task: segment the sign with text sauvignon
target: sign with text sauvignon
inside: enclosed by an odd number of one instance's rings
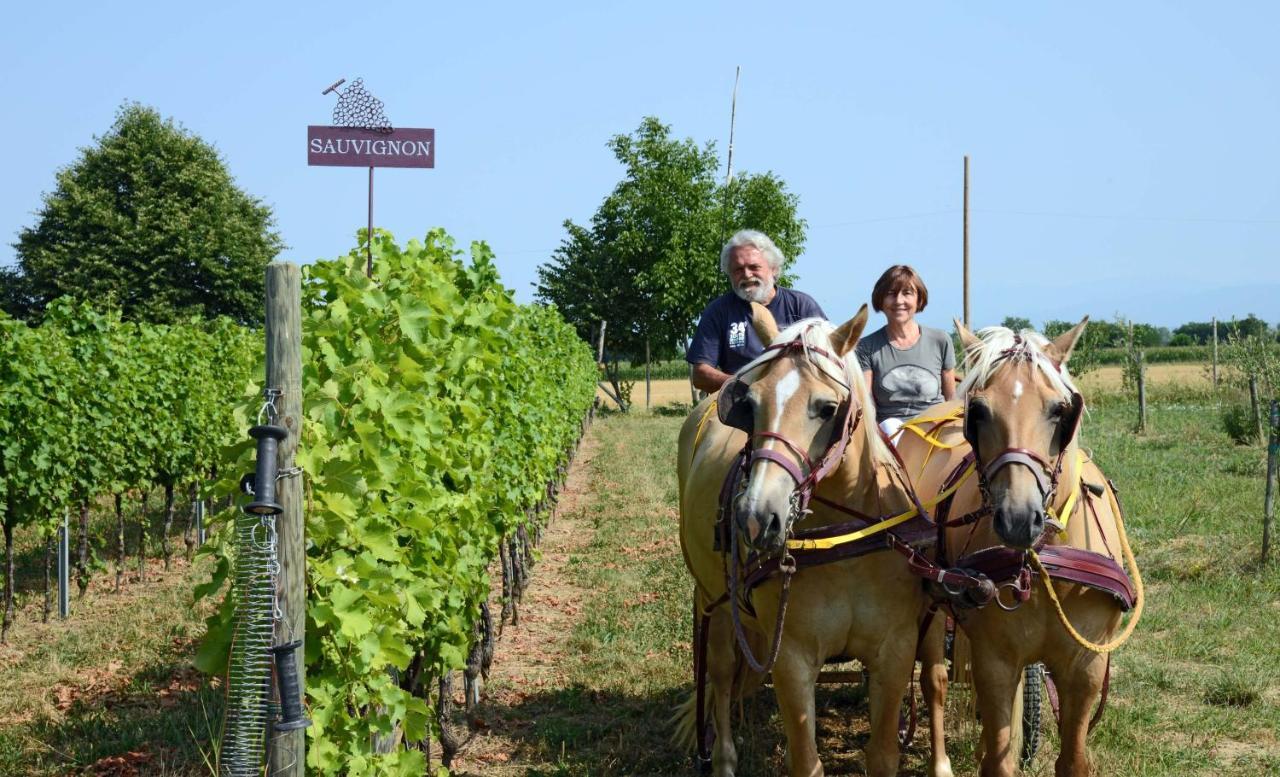
[[[435,129],[399,128],[389,131],[381,131],[347,127],[310,125],[308,129],[308,166],[396,167],[409,168],[433,168],[435,157]]]

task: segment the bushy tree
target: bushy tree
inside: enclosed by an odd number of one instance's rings
[[[30,314],[39,316],[51,301],[65,294],[82,300],[112,301],[126,319],[169,323],[193,314],[215,317],[223,314],[243,323],[261,322],[265,265],[283,248],[269,208],[237,187],[214,147],[152,110],[135,103],[122,106],[111,129],[73,163],[57,173],[54,191],[45,195],[35,226],[21,230],[16,247]]]
[[[608,321],[608,346],[615,354],[636,359],[643,356],[647,342],[654,357],[674,355],[686,342],[705,304],[729,288],[717,262],[721,245],[737,229],[754,228],[769,234],[789,259],[802,253],[806,223],[796,215],[798,200],[773,173],[740,175],[727,185],[718,181],[720,166],[713,142],[700,146],[691,139],[673,139],[669,126],[649,116],[632,135],[615,135],[607,144],[626,171],[623,178],[599,206],[588,227],[565,221],[566,237],[549,262],[538,269],[537,299],[555,304],[583,338],[589,338],[601,319]]]
[[[1030,319],[1013,316],[1006,316],[1001,323],[1002,326],[1016,332],[1020,332],[1024,329],[1031,329],[1032,325]]]

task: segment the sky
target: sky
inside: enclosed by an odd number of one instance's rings
[[[240,187],[271,206],[287,249],[280,258],[303,263],[346,254],[366,220],[367,170],[306,166],[306,126],[330,123],[335,100],[321,91],[339,78],[362,78],[395,126],[436,129],[436,168],[377,170],[374,221],[403,241],[442,226],[463,246],[482,239],[494,249],[503,279],[521,301],[532,301],[537,269],[565,237],[564,220],[586,223],[623,174],[605,143],[655,115],[680,136],[727,147],[735,68],[740,67],[733,163],[735,172],[775,172],[798,197],[809,239],[790,267],[834,321],[852,316],[886,266],[907,262],[922,274],[931,296],[921,321],[945,329],[962,312],[963,158],[970,156],[971,323],[981,327],[1014,315],[1032,320],[1126,317],[1160,326],[1253,314],[1280,323],[1280,82],[1280,5],[1265,3],[1134,2],[1057,4],[997,2],[842,3],[424,3],[21,3],[6,9],[0,37],[6,121],[0,122],[4,172],[0,193],[0,266],[14,263],[18,230],[31,225],[56,172],[106,131],[125,100],[148,104],[216,146]]]

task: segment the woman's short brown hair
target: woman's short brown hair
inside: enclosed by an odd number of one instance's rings
[[[877,312],[883,312],[882,305],[883,298],[888,294],[909,286],[916,291],[918,302],[916,312],[921,312],[925,309],[928,299],[928,293],[927,288],[918,273],[911,267],[907,265],[894,265],[884,272],[874,286],[872,293],[872,301],[873,309]]]

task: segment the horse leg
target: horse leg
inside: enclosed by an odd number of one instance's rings
[[[733,627],[724,606],[718,608],[708,622],[708,641],[707,674],[711,703],[712,722],[715,733],[715,740],[711,751],[713,777],[734,777],[737,764],[737,755],[731,730],[732,698],[735,677],[738,673],[739,657],[733,634]],[[702,737],[705,732],[697,732],[697,736]]]
[[[898,729],[903,701],[914,669],[915,651],[910,648],[911,640],[899,638],[882,641],[876,656],[869,663],[869,699],[871,734],[866,751],[868,776],[873,777],[890,777],[897,774],[900,756]],[[902,631],[889,631],[901,635]]]
[[[921,662],[921,686],[929,717],[929,727],[931,754],[928,775],[932,777],[954,777],[950,761],[946,752],[944,731],[945,717],[945,704],[948,686],[947,668],[945,663],[944,646],[946,617],[938,612],[918,648],[918,657]]]
[[[1013,777],[1016,755],[1012,750],[1011,722],[1012,710],[1023,668],[1018,663],[993,654],[982,642],[972,642],[973,675],[978,707],[982,722],[982,736],[983,754],[980,766],[981,777]]]
[[[1047,661],[1059,692],[1060,704],[1060,717],[1059,730],[1061,741],[1061,750],[1055,765],[1055,777],[1085,777],[1089,772],[1086,742],[1090,718],[1100,695],[1107,663],[1105,656],[1077,650],[1068,660]]]
[[[792,777],[822,777],[824,771],[817,752],[816,736],[815,686],[820,668],[811,665],[794,651],[788,651],[785,636],[779,657],[773,668],[772,676],[777,701],[784,726],[787,743],[787,756],[788,774]]]

